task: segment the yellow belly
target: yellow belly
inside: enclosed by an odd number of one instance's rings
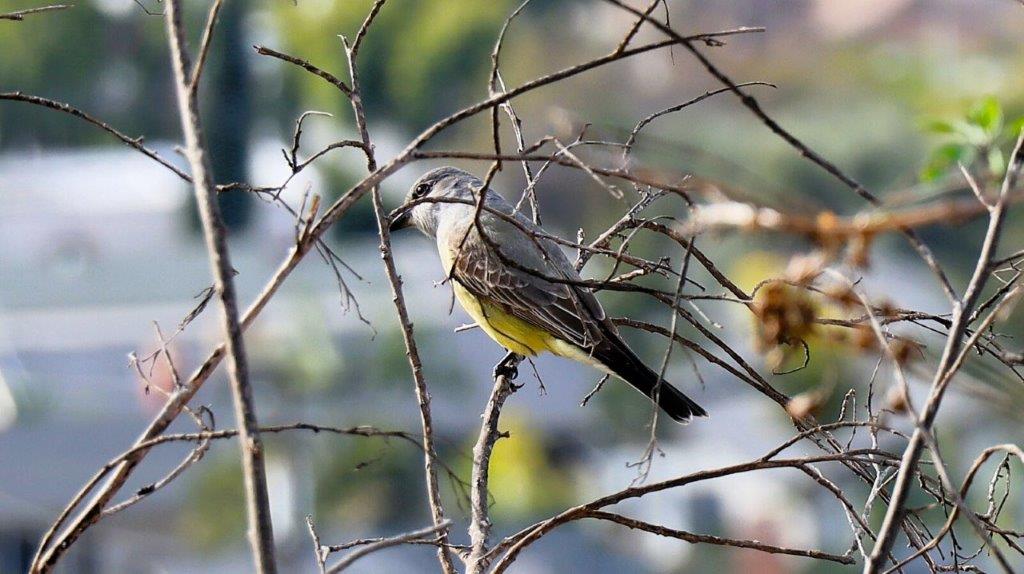
[[[534,356],[543,352],[548,352],[593,366],[604,372],[612,374],[607,367],[599,363],[588,353],[575,345],[562,340],[516,317],[505,312],[498,306],[479,299],[454,280],[453,287],[455,295],[460,304],[481,328],[495,341],[510,351],[526,356]]]
[[[545,351],[554,351],[552,343],[555,339],[549,334],[518,318],[503,311],[500,307],[480,300],[457,282],[453,282],[454,293],[460,304],[481,328],[494,340],[507,349],[521,355],[534,356]]]

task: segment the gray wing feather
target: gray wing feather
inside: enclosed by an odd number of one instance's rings
[[[586,350],[602,339],[601,328],[606,322],[604,311],[588,288],[545,279],[552,278],[579,282],[580,277],[557,244],[550,240],[534,236],[498,216],[486,212],[481,215],[481,223],[490,242],[481,238],[474,226],[463,245],[453,272],[453,278],[476,296],[498,305],[511,315]],[[465,233],[463,226],[462,231],[449,234],[450,249],[456,249]],[[517,213],[516,220],[531,233],[539,230],[532,222]]]

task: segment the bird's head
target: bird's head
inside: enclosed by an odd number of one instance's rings
[[[444,213],[459,212],[464,209],[472,210],[476,198],[475,191],[481,187],[482,183],[475,175],[453,167],[442,167],[431,170],[419,178],[410,189],[402,205],[390,214],[390,228],[392,232],[409,227],[415,227],[429,236],[435,235],[439,217]]]

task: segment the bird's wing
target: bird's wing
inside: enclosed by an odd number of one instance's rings
[[[580,286],[557,282],[561,280],[579,281],[580,277],[558,246],[553,241],[535,238],[513,225],[492,215],[483,217],[482,225],[490,241],[483,240],[474,228],[463,244],[452,271],[453,278],[475,296],[498,306],[508,313],[563,340],[585,349],[591,348],[603,338],[601,326],[606,322],[604,311],[590,290]],[[455,233],[452,248],[456,250],[463,234]],[[537,229],[523,217],[520,222],[532,230]]]

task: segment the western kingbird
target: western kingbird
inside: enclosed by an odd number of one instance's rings
[[[391,220],[391,231],[413,226],[435,240],[446,273],[451,276],[454,293],[461,305],[483,331],[510,352],[531,357],[545,351],[591,365],[626,382],[656,402],[674,420],[687,423],[693,416],[707,416],[703,408],[665,381],[643,363],[626,344],[590,289],[580,284],[582,280],[557,243],[496,193],[488,189],[479,218],[483,238],[474,222],[483,182],[471,174],[452,167],[441,167],[425,174],[412,186],[402,210]]]

